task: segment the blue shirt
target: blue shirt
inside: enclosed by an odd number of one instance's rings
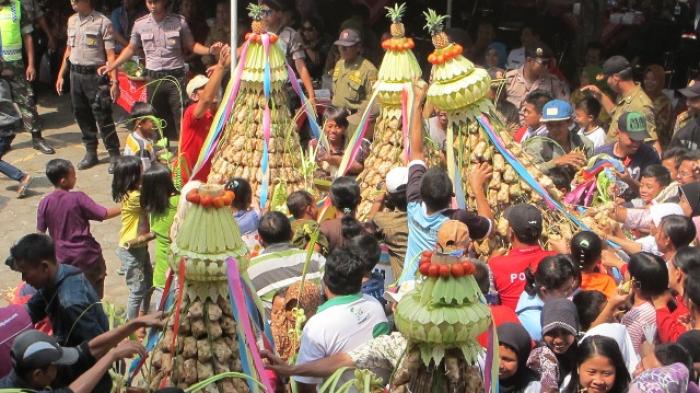
[[[255,210],[252,209],[244,211],[238,211],[234,214],[234,218],[237,222],[239,226],[241,234],[247,234],[252,233],[257,231],[259,222],[259,218],[258,214]]]
[[[534,341],[540,341],[542,337],[541,332],[541,315],[544,303],[538,295],[530,296],[527,292],[523,292],[520,297],[515,311],[522,325]]]
[[[641,144],[638,150],[633,154],[627,157],[619,157],[614,154],[614,147],[615,143],[605,145],[601,146],[595,150],[594,155],[602,154],[606,154],[623,162],[630,176],[635,180],[639,180],[641,173],[647,166],[655,164],[661,164],[659,157],[655,150],[647,144]]]
[[[459,209],[445,209],[431,214],[427,214],[427,209],[421,199],[420,188],[423,177],[427,170],[425,164],[421,161],[414,161],[409,164],[409,176],[406,191],[408,204],[407,209],[408,232],[407,249],[402,275],[399,280],[399,284],[407,281],[414,280],[418,266],[420,255],[423,251],[434,249],[439,228],[446,220],[458,220],[463,222],[468,226],[471,239],[480,239],[487,236],[491,229],[491,221],[486,218],[479,216],[473,212]]]

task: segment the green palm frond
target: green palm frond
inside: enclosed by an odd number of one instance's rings
[[[255,3],[252,3],[248,4],[247,9],[249,11],[248,15],[254,20],[258,21],[262,19],[263,14],[263,10],[261,6]]]
[[[389,17],[393,23],[400,23],[403,16],[406,10],[406,3],[395,3],[393,7],[384,7],[387,11],[387,17]]]
[[[427,12],[423,12],[426,20],[426,25],[423,27],[426,29],[433,35],[437,33],[442,32],[444,27],[443,24],[446,19],[449,18],[449,15],[440,15],[434,10],[429,8]]]

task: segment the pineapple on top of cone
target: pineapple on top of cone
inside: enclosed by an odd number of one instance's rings
[[[488,256],[495,251],[505,252],[509,245],[507,234],[508,225],[502,214],[507,206],[517,203],[536,203],[542,201],[541,196],[535,192],[531,188],[497,150],[477,121],[482,115],[493,126],[493,130],[503,142],[504,146],[548,192],[556,200],[561,200],[561,195],[552,182],[531,160],[513,140],[508,130],[499,119],[494,105],[488,98],[491,80],[486,70],[475,66],[472,62],[462,56],[462,47],[450,42],[442,26],[447,16],[440,15],[430,9],[424,13],[426,20],[426,28],[430,31],[435,50],[427,59],[433,64],[431,75],[432,82],[428,92],[428,102],[440,110],[447,111],[448,119],[446,150],[448,171],[452,180],[460,177],[468,208],[477,208],[477,197],[467,179],[473,168],[492,170],[492,174],[484,193],[496,220],[497,235],[474,244],[477,254]],[[546,210],[546,222],[559,222],[556,211]]]
[[[411,38],[405,36],[405,29],[401,20],[406,9],[405,3],[398,3],[391,7],[385,7],[392,22],[390,29],[392,37],[382,42],[382,46],[386,51],[378,72],[378,80],[374,87],[378,92],[377,98],[380,105],[380,112],[375,125],[373,142],[363,170],[358,177],[362,199],[357,212],[358,218],[362,220],[368,218],[374,200],[382,191],[376,187],[385,180],[386,175],[390,170],[407,164],[408,130],[403,129],[410,121],[410,113],[411,109],[407,96],[413,94],[411,85],[413,81],[421,78],[422,71],[412,50],[415,44]],[[405,108],[408,119],[403,119],[401,110]],[[429,156],[433,157],[432,150],[428,150]]]
[[[223,183],[232,177],[241,177],[249,181],[256,199],[260,197],[261,186],[267,179],[268,187],[268,200],[275,198],[273,193],[294,191],[305,187],[301,167],[301,149],[295,124],[289,111],[285,86],[289,79],[284,54],[276,43],[278,39],[276,35],[265,31],[265,25],[262,20],[263,13],[261,7],[255,4],[249,4],[248,9],[253,20],[251,33],[246,34],[247,49],[242,54],[243,69],[240,78],[240,86],[230,118],[226,119],[225,129],[212,158],[212,166],[208,181],[212,183]],[[267,100],[264,93],[265,71],[267,65],[269,69],[270,96]],[[270,119],[269,139],[267,138],[264,126],[265,111],[269,109]],[[268,152],[267,169],[263,165],[265,148]],[[269,39],[269,50],[267,54],[264,44],[265,39]]]
[[[395,320],[397,328],[408,340],[407,354],[397,370],[392,381],[393,391],[424,391],[433,390],[437,392],[484,392],[476,359],[482,350],[476,338],[487,329],[491,321],[491,313],[474,277],[475,267],[465,256],[470,244],[468,227],[460,221],[448,220],[440,226],[437,235],[437,242],[434,250],[424,252],[421,257],[419,270],[423,278],[419,280],[416,288],[402,297],[396,309]]]

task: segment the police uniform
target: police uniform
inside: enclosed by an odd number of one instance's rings
[[[346,62],[342,57],[336,64],[332,75],[333,83],[333,95],[332,104],[337,107],[342,107],[347,109],[353,113],[359,111],[368,100],[372,92],[373,86],[377,79],[378,73],[377,68],[369,61],[361,56],[359,56],[350,62]],[[360,34],[351,29],[346,29],[341,32],[340,39],[334,43],[338,45],[351,46],[360,43]]]
[[[510,102],[519,110],[519,119],[521,126],[524,121],[523,104],[528,94],[536,90],[540,90],[548,93],[555,99],[569,100],[569,91],[567,86],[559,79],[545,70],[543,70],[540,76],[537,80],[529,82],[524,75],[524,70],[527,65],[527,62],[518,68],[508,71],[505,76],[506,99]],[[547,48],[526,48],[527,57],[543,60],[548,60],[551,56]]]
[[[32,135],[33,148],[37,149],[46,154],[52,154],[56,152],[43,140],[34,98],[34,94],[30,84],[26,79],[26,72],[24,63],[22,59],[23,37],[33,31],[32,23],[19,0],[10,0],[9,4],[0,5],[0,57],[0,77],[4,79],[9,83],[13,100],[19,107],[25,129],[30,131]],[[8,145],[14,137],[14,135],[3,142]]]
[[[172,140],[177,140],[179,134],[182,109],[185,98],[184,94],[185,76],[185,58],[184,54],[185,48],[190,48],[196,43],[184,17],[176,14],[169,14],[158,23],[150,13],[136,20],[132,29],[130,44],[136,49],[143,49],[145,60],[146,76],[152,81],[161,80],[147,86],[148,101],[152,104],[158,115],[167,122],[165,135]]]
[[[82,133],[82,140],[87,153],[83,161],[78,164],[81,170],[97,164],[97,138],[98,128],[105,146],[111,157],[119,156],[119,141],[112,116],[111,103],[104,99],[105,93],[109,99],[109,87],[97,73],[98,68],[106,63],[106,52],[114,49],[115,45],[113,37],[111,21],[104,15],[94,10],[88,15],[83,17],[76,13],[68,19],[67,28],[67,45],[70,49],[70,94],[73,107],[74,115]]]

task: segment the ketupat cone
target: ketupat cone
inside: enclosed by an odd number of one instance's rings
[[[244,64],[239,91],[230,118],[226,121],[224,130],[212,159],[212,168],[208,179],[209,183],[222,183],[233,177],[242,177],[249,181],[256,199],[260,197],[260,187],[265,176],[269,178],[268,201],[273,197],[272,193],[276,184],[284,183],[289,193],[303,188],[303,179],[301,167],[301,149],[294,123],[287,104],[287,96],[284,88],[289,78],[283,53],[277,45],[271,44],[269,48],[269,59],[271,92],[268,104],[271,116],[271,131],[268,145],[269,161],[267,173],[263,173],[261,166],[264,145],[263,116],[266,103],[263,86],[266,58],[260,35],[265,30],[261,19],[262,15],[257,5],[251,4],[249,8],[253,22],[252,27],[254,32],[248,36],[248,48],[245,59],[240,59]],[[276,42],[276,36],[270,33],[270,43]]]
[[[542,201],[541,197],[530,188],[500,154],[476,121],[479,116],[484,115],[488,117],[496,132],[504,142],[505,146],[549,193],[555,200],[561,200],[561,195],[549,178],[542,173],[530,160],[500,121],[493,104],[487,97],[491,80],[486,70],[474,66],[472,62],[462,56],[462,49],[459,45],[445,41],[447,37],[442,30],[442,22],[446,19],[429,9],[426,15],[426,27],[431,32],[436,49],[428,58],[433,65],[432,74],[432,83],[428,89],[427,100],[437,108],[447,112],[449,121],[448,127],[452,127],[454,138],[452,142],[456,164],[460,173],[469,208],[476,209],[476,203],[468,180],[470,171],[476,163],[487,162],[494,168],[492,178],[486,186],[487,197],[498,223],[506,207],[518,203],[537,203]],[[474,244],[478,254],[487,256],[497,249],[508,249],[508,238],[499,233],[493,237]],[[544,214],[558,216],[552,209],[543,208]]]
[[[185,271],[183,302],[179,312],[177,334],[174,325],[177,317],[174,312],[164,329],[164,335],[154,350],[147,364],[150,373],[146,378],[151,389],[155,390],[162,386],[174,386],[185,388],[219,373],[242,370],[237,341],[236,323],[230,306],[225,262],[228,257],[234,257],[245,267],[247,249],[240,236],[239,228],[228,207],[207,207],[204,203],[205,198],[221,198],[224,194],[223,186],[207,184],[196,190],[198,203],[188,194],[188,201],[192,201],[176,238],[171,247],[172,255],[171,266],[177,273],[180,261],[184,259]],[[206,390],[231,393],[249,391],[245,381],[228,379],[209,386]],[[176,341],[172,352],[174,336]]]
[[[408,87],[408,93],[412,94],[411,82],[421,77],[421,70],[417,60],[411,49],[413,45],[413,40],[404,36],[403,24],[399,23],[405,10],[405,4],[401,3],[391,7],[385,7],[388,11],[387,15],[392,21],[392,37],[383,42],[382,46],[386,51],[378,72],[378,80],[375,87],[379,92],[377,97],[380,107],[380,112],[374,128],[374,137],[369,155],[366,159],[364,165],[364,170],[359,174],[357,179],[362,191],[362,200],[357,212],[358,218],[362,220],[366,219],[370,211],[375,197],[378,192],[376,188],[379,183],[383,182],[388,171],[396,167],[406,165],[404,154],[404,139],[402,129],[402,118],[401,99],[402,91]],[[438,158],[434,150],[426,145],[426,154],[432,163]]]

